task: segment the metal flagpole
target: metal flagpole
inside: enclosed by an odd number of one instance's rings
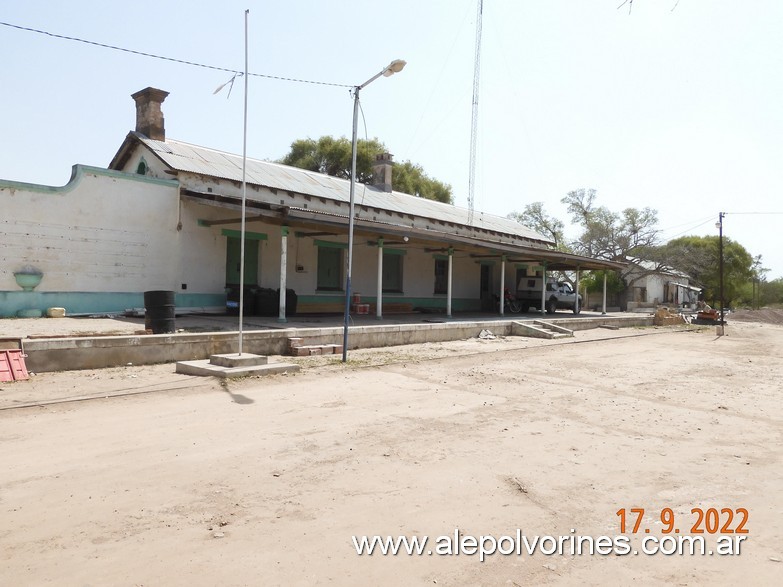
[[[247,119],[248,91],[248,21],[249,9],[245,10],[245,45],[244,94],[243,135],[242,181],[241,222],[240,241],[240,275],[239,284],[240,288],[239,299],[239,324],[238,355],[241,355],[243,351],[243,325],[244,303],[244,277],[245,255],[245,229],[246,221],[245,217],[246,203],[246,183]]]

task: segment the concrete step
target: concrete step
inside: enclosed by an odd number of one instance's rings
[[[530,322],[513,322],[512,327],[512,335],[532,337],[536,338],[553,339],[565,338],[573,336],[573,331],[548,322],[537,320]]]
[[[263,355],[259,355],[244,353],[240,355],[235,352],[230,354],[219,354],[211,355],[209,360],[210,364],[228,368],[241,367],[250,367],[268,364],[268,357]]]

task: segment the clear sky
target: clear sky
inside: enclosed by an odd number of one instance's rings
[[[569,224],[561,198],[571,189],[592,188],[598,191],[598,203],[618,212],[628,206],[658,209],[663,237],[717,234],[718,213],[725,211],[724,234],[744,245],[753,255],[761,254],[770,279],[783,276],[783,2],[775,0],[634,0],[632,12],[618,0],[484,0],[475,209],[505,216],[536,200]],[[238,70],[243,69],[245,9],[250,9],[250,72],[346,85],[359,85],[399,57],[409,63],[402,73],[375,81],[362,92],[361,135],[380,138],[399,161],[419,162],[429,175],[452,185],[457,205],[467,207],[476,10],[477,0],[365,0],[209,1],[137,0],[131,3],[78,0],[4,0],[0,5],[0,21],[163,56]],[[167,137],[241,154],[242,144],[242,84],[236,83],[230,97],[212,91],[231,77],[229,73],[148,58],[0,26],[3,84],[0,94],[0,179],[55,185],[67,183],[73,163],[107,166],[136,119],[131,94],[150,85],[171,92],[164,105]],[[248,155],[259,159],[279,159],[296,138],[351,135],[352,102],[347,88],[251,77],[250,81]]]

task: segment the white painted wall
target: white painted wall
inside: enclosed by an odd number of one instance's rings
[[[122,173],[77,165],[68,184],[61,188],[0,181],[0,255],[0,291],[20,291],[12,274],[26,264],[43,271],[44,277],[36,291],[136,292],[155,289],[176,290],[179,284],[179,273],[178,190],[175,182],[149,179]]]
[[[183,199],[181,203],[182,238],[181,259],[179,284],[187,284],[187,293],[218,293],[223,291],[225,287],[226,238],[221,235],[220,227],[204,227],[198,225],[198,219],[213,220],[224,217],[225,211],[218,208],[199,205]]]

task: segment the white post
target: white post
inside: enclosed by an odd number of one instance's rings
[[[383,280],[383,238],[378,238],[378,261],[377,286],[376,319],[382,319],[382,300],[383,294],[382,290]]]
[[[452,318],[452,286],[453,264],[453,249],[449,247],[448,254],[448,263],[447,286],[447,305],[446,312],[447,318]]]
[[[542,283],[541,298],[540,313],[543,314],[545,313],[546,297],[546,263],[544,260],[542,267]]]
[[[606,270],[604,270],[603,281],[603,288],[602,311],[603,316],[607,313],[606,309],[607,291],[607,275]]]
[[[289,228],[284,225],[281,229],[280,281],[279,312],[278,322],[286,322],[286,310],[287,276],[287,240]]]
[[[500,315],[503,316],[504,314],[504,308],[505,298],[504,294],[505,286],[505,254],[501,258],[500,286],[500,302],[499,306],[500,310]]]
[[[576,288],[574,306],[575,312],[573,313],[578,314],[580,311],[579,292],[580,272],[580,268],[581,267],[577,266],[576,273],[576,280],[575,284]]]

